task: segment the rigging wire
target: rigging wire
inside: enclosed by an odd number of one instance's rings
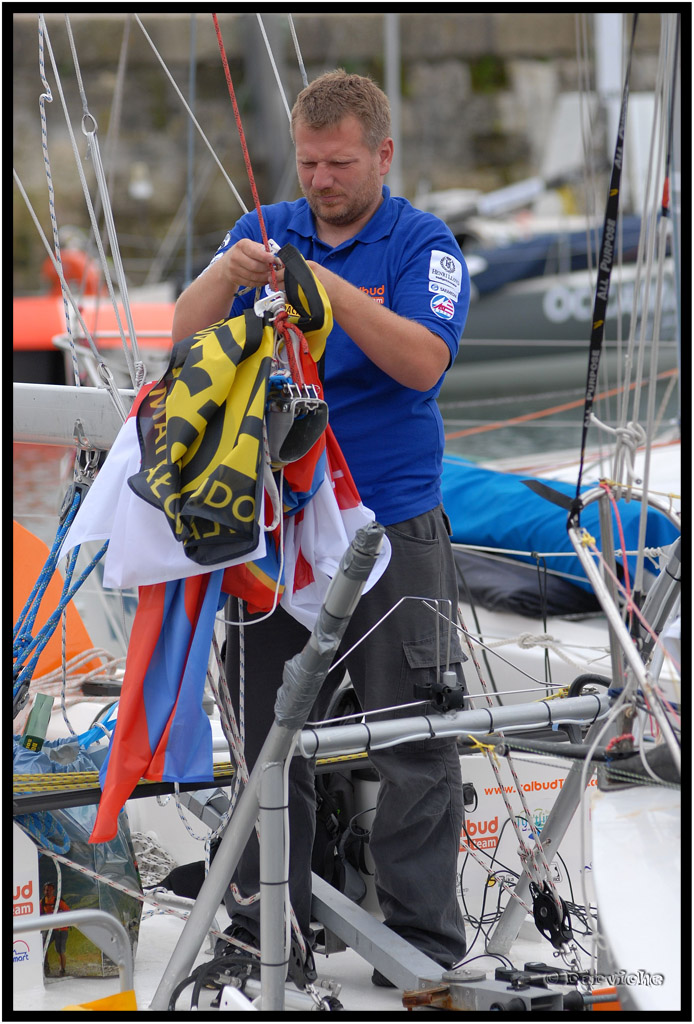
[[[39,21],[42,27],[60,98],[80,180],[95,235],[111,296],[116,312],[116,316],[123,343],[125,345],[123,329],[118,316],[117,307],[110,280],[107,270],[106,258],[101,244],[95,217],[94,209],[84,173],[82,169],[82,163],[70,119],[62,87],[61,78],[54,57],[49,36],[43,15],[39,15]]]
[[[654,201],[653,220],[657,222],[659,205],[661,210],[657,231],[653,232],[657,255],[656,260],[659,271],[656,282],[656,290],[653,320],[651,359],[647,400],[646,431],[649,438],[653,436],[656,394],[653,378],[657,363],[658,345],[662,309],[663,265],[666,255],[670,221],[662,209],[662,198],[655,196]],[[660,90],[656,92],[656,108],[660,113],[660,118],[654,116],[654,122],[659,121],[658,152],[661,156],[665,152],[665,183],[669,175],[667,144],[670,131],[665,124],[668,114],[666,94],[669,78],[675,63],[669,33],[664,32],[661,45],[663,70]],[[644,494],[642,498],[639,526],[639,544],[643,545],[645,541],[647,511],[646,493],[650,477],[651,449],[650,443],[646,449],[643,477]],[[634,587],[637,594],[643,594],[643,558],[640,554],[637,559]],[[642,314],[642,344],[648,307],[644,298],[644,310]]]
[[[13,167],[13,177],[41,239],[63,288],[64,292],[70,302],[94,356],[99,365],[100,373],[109,395],[123,423],[128,416],[112,375],[108,367],[102,360],[101,354],[95,345],[92,336],[85,323],[77,303],[67,282],[64,277],[60,264],[55,257],[22,183],[15,169]]]
[[[225,76],[242,148],[245,163],[264,246],[267,252],[271,251],[258,194],[242,123],[224,46],[217,14],[212,15]],[[274,265],[270,264],[270,276],[273,290],[277,292],[277,283]]]
[[[105,146],[105,164],[109,170],[107,174],[107,194],[112,194],[116,175],[116,153],[118,148],[127,62],[132,14],[126,16],[116,75],[116,79],[106,135]],[[89,260],[94,259],[95,243],[93,237],[89,236],[85,250]],[[99,221],[102,213],[102,199],[100,191],[96,197],[95,208],[96,220]],[[103,243],[106,229],[105,225],[100,237]],[[96,302],[98,308],[99,298],[99,291],[97,290]]]
[[[256,12],[256,16],[262,35],[272,68],[289,123],[291,126],[291,114],[284,89],[282,85],[275,59],[264,27],[261,15]]]
[[[138,15],[134,13],[134,17],[173,87],[204,142],[245,215],[248,209],[236,188],[226,172],[217,155],[196,118],[151,38],[144,27]]]
[[[82,163],[70,118],[62,87],[61,80],[52,49],[49,36],[43,15],[38,15],[45,35],[46,44],[53,69],[71,143],[74,157],[84,196],[105,274],[105,277],[113,304],[123,346],[127,349],[125,337],[118,313],[117,304],[108,272],[106,257],[101,242],[92,201],[82,166]],[[110,374],[92,340],[90,343],[95,355],[103,381],[109,388],[109,378]],[[51,252],[50,254],[62,283],[63,277]],[[122,408],[119,396],[112,395],[120,412]],[[80,316],[80,323],[87,330]],[[89,331],[85,335],[90,338]]]
[[[49,212],[53,234],[55,256],[62,269],[59,236],[55,208],[55,199],[47,140],[47,124],[45,106],[46,102],[54,102],[50,87],[45,75],[44,48],[44,22],[39,18],[39,71],[44,90],[39,99],[42,145],[49,199]],[[76,387],[81,384],[79,369],[71,326],[71,321],[66,293],[61,282],[61,288],[65,315],[66,329],[69,339],[74,379]]]
[[[605,211],[598,270],[598,279],[594,297],[582,431],[581,436],[580,457],[575,496],[569,515],[569,524],[579,522],[581,508],[580,489],[584,466],[588,428],[596,391],[612,269],[614,260],[614,234],[618,220],[620,191],[624,149],[624,139],[635,32],[638,15],[633,18],[631,44],[624,82],[618,132]]]
[[[304,88],[308,86],[308,80],[304,64],[301,53],[297,36],[291,13],[288,16],[290,30],[296,53],[297,59]]]
[[[190,119],[188,123],[187,146],[187,169],[186,210],[187,226],[185,242],[184,281],[184,289],[192,282],[192,257],[193,235],[194,201],[194,141],[193,124]],[[189,92],[191,111],[195,106],[196,99],[197,39],[197,17],[194,12],[190,14],[191,22],[189,58]]]
[[[499,429],[539,419],[583,406],[585,402],[585,390],[582,390],[583,398],[564,403],[503,420],[487,422],[479,426],[445,434],[446,441]],[[603,399],[622,394],[623,395],[639,387],[638,382],[633,382],[628,385],[612,388],[595,394],[595,400]],[[667,370],[660,373],[654,373],[653,379],[657,381],[674,377],[677,371]],[[463,404],[482,404],[475,402],[456,403],[456,407]],[[454,403],[446,403],[450,408]],[[497,404],[498,400],[494,400],[492,404]],[[511,400],[517,400],[515,395]]]
[[[98,124],[89,109],[78,60],[69,18],[66,13],[65,19],[68,38],[82,104],[82,131],[88,141],[88,156],[91,155],[104,216],[114,267],[123,304],[130,342],[130,350],[127,345],[120,322],[117,305],[112,294],[116,316],[118,322],[126,358],[133,385],[137,391],[144,380],[146,370],[141,359],[127,291],[127,286],[119,246],[98,139]],[[98,234],[98,225],[94,214],[93,225],[94,232]]]

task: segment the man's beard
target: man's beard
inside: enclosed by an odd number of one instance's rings
[[[333,226],[343,226],[348,225],[358,220],[373,207],[377,205],[381,198],[380,177],[376,171],[369,180],[365,181],[358,191],[350,197],[340,195],[341,202],[338,206],[324,205],[321,201],[321,196],[318,191],[301,189],[315,217]]]

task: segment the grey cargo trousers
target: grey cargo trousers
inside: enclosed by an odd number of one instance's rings
[[[381,776],[370,846],[375,865],[375,886],[386,925],[446,967],[463,958],[466,947],[464,926],[457,899],[457,861],[464,808],[460,767],[455,739],[436,739],[409,743],[370,753],[370,760]],[[419,600],[406,600],[345,660],[351,681],[365,711],[420,700],[415,687],[430,683],[447,658],[462,684],[464,658],[456,631],[449,638],[445,622],[439,618],[439,651],[436,647],[436,615]],[[404,597],[450,598],[454,622],[457,618],[457,581],[445,514],[441,506],[409,520],[386,527],[392,548],[391,562],[380,580],[360,600],[341,645],[346,651]],[[265,622],[252,625],[252,616],[244,629],[246,753],[250,771],[274,718],[274,702],[285,662],[303,648],[309,633],[280,607]],[[290,899],[304,934],[309,934],[311,895],[311,856],[315,826],[315,794],[312,762],[294,756],[289,775],[290,841]],[[258,891],[258,845],[254,833],[233,877],[244,897]],[[226,673],[232,699],[238,711],[239,629],[232,625],[227,632]],[[224,902],[233,921],[258,936],[259,904],[240,906],[228,891]],[[310,717],[320,719],[343,672],[330,673]],[[419,713],[405,708],[382,715],[386,718]],[[229,599],[229,619],[237,620],[237,600]]]

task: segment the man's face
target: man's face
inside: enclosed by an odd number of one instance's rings
[[[391,139],[386,139],[374,153],[364,144],[362,125],[356,117],[349,115],[336,125],[316,131],[309,129],[298,120],[294,130],[298,174],[301,188],[316,219],[334,226],[345,226],[369,219],[380,203],[382,179],[390,167],[393,145]]]

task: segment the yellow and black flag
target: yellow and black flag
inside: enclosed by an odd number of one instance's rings
[[[141,454],[141,470],[127,481],[135,493],[164,512],[175,537],[182,543],[187,556],[199,564],[211,566],[254,550],[258,546],[263,486],[263,424],[274,345],[273,325],[248,309],[243,315],[211,325],[174,346],[167,371],[142,402],[136,418]],[[311,360],[319,361],[333,323],[327,294],[300,257],[297,272],[302,278],[301,299],[310,299],[310,325],[306,336]],[[305,307],[289,318],[301,322],[309,312]],[[293,299],[298,297],[293,284]]]

